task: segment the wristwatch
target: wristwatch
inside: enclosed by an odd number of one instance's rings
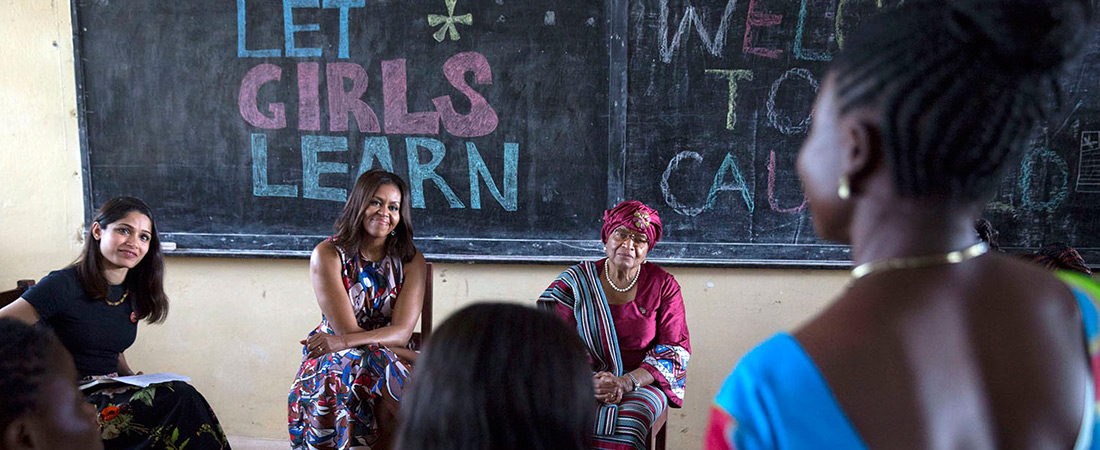
[[[633,384],[633,391],[634,391],[638,390],[641,385],[637,378],[630,372],[628,372],[627,375],[629,377]]]

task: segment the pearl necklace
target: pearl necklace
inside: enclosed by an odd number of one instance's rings
[[[607,281],[614,290],[621,293],[626,292],[633,288],[638,280],[640,275],[641,267],[639,267],[632,281],[626,288],[621,288],[617,287],[610,277],[608,268],[605,263],[605,277]]]
[[[912,257],[893,258],[889,259],[864,263],[852,269],[850,283],[858,279],[873,273],[891,270],[920,268],[941,265],[957,264],[984,254],[988,252],[989,248],[986,242],[980,242],[964,249],[941,254]]]

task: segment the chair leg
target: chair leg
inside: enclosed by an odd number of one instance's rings
[[[666,450],[666,438],[667,424],[661,427],[656,436],[655,443],[652,450]]]
[[[650,431],[650,435],[647,443],[649,450],[665,450],[666,446],[666,439],[667,421],[668,409],[667,406],[655,420],[653,427]]]

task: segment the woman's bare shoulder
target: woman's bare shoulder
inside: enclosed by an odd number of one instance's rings
[[[310,262],[312,268],[319,268],[332,266],[334,267],[339,266],[341,259],[339,250],[335,244],[331,239],[326,239],[316,245],[311,255]]]

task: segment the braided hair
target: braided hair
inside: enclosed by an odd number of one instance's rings
[[[954,0],[949,2],[913,0],[868,22],[850,39],[831,67],[840,114],[862,107],[878,110],[885,165],[891,171],[896,192],[904,197],[932,197],[950,200],[979,200],[992,194],[1009,163],[1020,157],[1033,129],[1050,115],[1051,99],[1059,100],[1059,79],[1067,64],[1081,49],[1092,16],[1093,0]]]
[[[0,431],[5,430],[16,419],[35,410],[38,406],[39,390],[45,374],[47,373],[51,357],[55,351],[55,346],[62,345],[48,329],[32,326],[11,318],[0,318],[0,393]]]
[[[975,222],[974,228],[980,240],[986,242],[990,249],[996,251],[1000,251],[1000,248],[998,240],[999,236],[999,232],[995,229],[989,221],[985,219],[980,219]]]

